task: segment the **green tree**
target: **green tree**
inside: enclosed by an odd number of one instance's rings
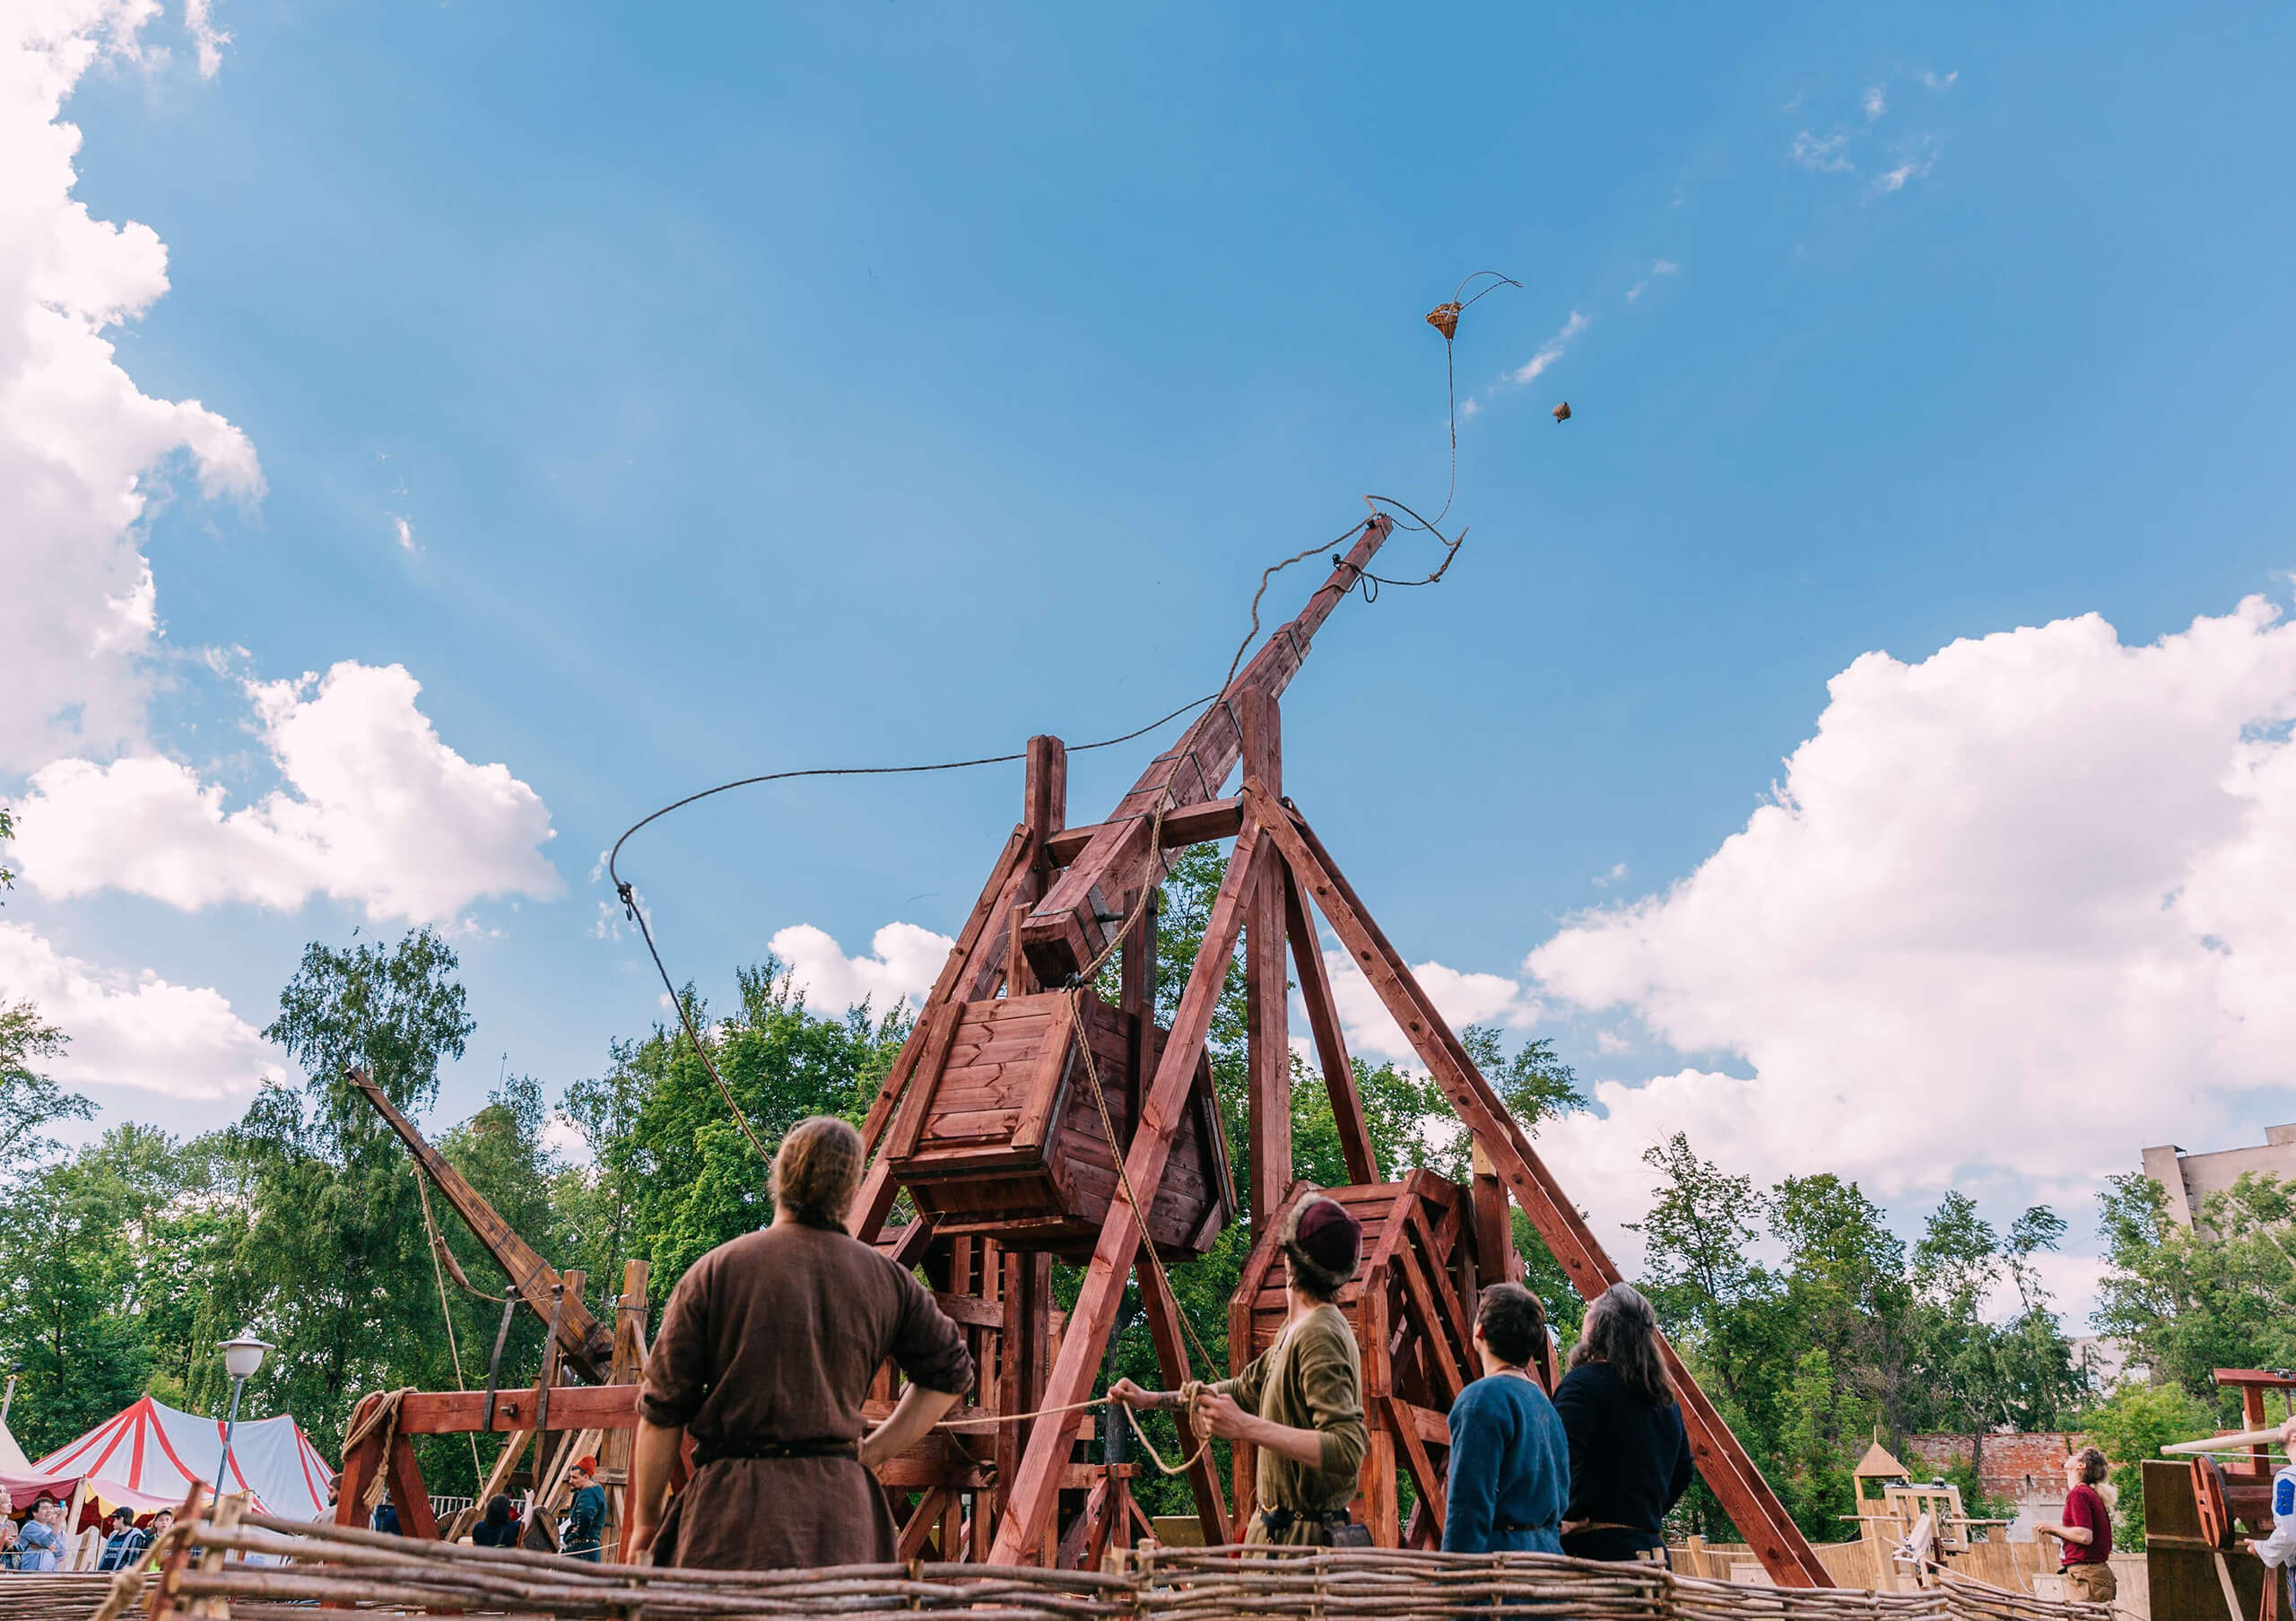
[[[94,1107],[86,1098],[66,1091],[35,1066],[60,1057],[70,1038],[59,1028],[47,1024],[30,1001],[0,1006],[0,1180],[18,1172],[53,1152],[54,1144],[42,1134],[44,1127],[64,1119],[91,1120]]]
[[[2140,1172],[2113,1178],[2100,1201],[2107,1264],[2094,1320],[2099,1330],[2127,1346],[2131,1360],[2215,1408],[2230,1422],[2238,1411],[2237,1397],[2214,1386],[2213,1369],[2226,1366],[2275,1367],[2296,1364],[2296,1263],[2289,1259],[2296,1236],[2290,1224],[2295,1188],[2267,1176],[2244,1176],[2229,1190],[2208,1197],[2189,1227],[2169,1217],[2164,1190]]]
[[[2216,1416],[2210,1406],[2177,1386],[2131,1383],[2121,1386],[2107,1400],[2076,1421],[2078,1427],[2105,1453],[2112,1467],[2111,1480],[2118,1488],[2115,1519],[2115,1547],[2140,1552],[2144,1546],[2142,1463],[2159,1457],[2161,1444],[2199,1437],[2213,1431]]]

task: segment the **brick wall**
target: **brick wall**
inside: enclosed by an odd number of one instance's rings
[[[2064,1459],[2086,1442],[2085,1435],[2064,1433],[2015,1433],[1982,1434],[1919,1434],[1907,1436],[1904,1460],[1918,1473],[1941,1474],[1949,1465],[1968,1463],[1974,1449],[1979,1461],[1979,1477],[1987,1495],[2021,1502],[2064,1502]]]

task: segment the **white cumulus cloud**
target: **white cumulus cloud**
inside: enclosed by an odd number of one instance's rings
[[[943,967],[955,941],[920,926],[897,921],[880,927],[872,937],[870,955],[848,957],[835,938],[816,926],[800,925],[782,928],[770,938],[770,948],[789,968],[809,1009],[818,1015],[835,1015],[866,998],[880,1015],[900,1002],[920,1003]]]
[[[2235,1144],[2257,1139],[2253,1091],[2296,1083],[2296,630],[2261,597],[2146,646],[2128,646],[2095,614],[1955,643],[1917,665],[1868,653],[1835,678],[1814,735],[1793,754],[1776,795],[1692,875],[1663,894],[1582,916],[1530,954],[1526,965],[1542,996],[1597,1012],[1623,1011],[1686,1057],[1729,1058],[1738,1077],[1703,1064],[1594,1091],[1609,1119],[1579,1116],[1548,1129],[1578,1195],[1613,1219],[1640,1212],[1649,1191],[1640,1151],[1679,1129],[1705,1155],[1761,1180],[1826,1168],[1857,1179],[1883,1201],[1928,1200],[1943,1189],[2059,1202],[2081,1233],[2101,1177],[2133,1168],[2148,1143]]]
[[[283,1080],[286,1072],[279,1053],[213,989],[173,984],[147,971],[136,976],[115,972],[61,954],[25,925],[0,922],[0,1004],[32,1000],[43,1019],[71,1036],[64,1056],[45,1067],[67,1089],[115,1085],[190,1101],[251,1093],[263,1079]]]
[[[243,432],[198,402],[149,398],[119,366],[106,331],[139,318],[168,288],[166,249],[148,226],[95,221],[72,196],[80,131],[59,117],[65,98],[103,52],[134,55],[136,31],[156,7],[109,0],[45,0],[0,8],[0,559],[10,582],[0,597],[0,646],[9,649],[10,702],[0,709],[0,767],[29,768],[65,747],[107,750],[141,736],[145,687],[140,667],[159,632],[154,585],[139,535],[159,469],[172,457],[187,456],[204,495],[255,498],[264,487],[257,455]]]
[[[474,765],[444,744],[415,703],[421,686],[404,668],[340,662],[323,677],[248,684],[263,740],[286,786],[239,810],[225,810],[225,791],[187,765],[157,755],[137,754],[100,765],[79,757],[53,762],[33,774],[17,838],[27,883],[45,896],[63,898],[117,888],[189,910],[234,901],[287,910],[318,893],[362,905],[373,919],[444,921],[474,900],[490,895],[555,896],[561,885],[539,848],[552,836],[548,811],[535,792],[500,763]]]
[[[1537,1010],[1518,980],[1498,974],[1455,970],[1436,961],[1412,965],[1413,973],[1447,1023],[1455,1030],[1470,1024],[1496,1022],[1512,1028],[1526,1028],[1536,1021]],[[1348,952],[1327,945],[1322,952],[1342,1029],[1351,1052],[1374,1062],[1391,1059],[1414,1070],[1425,1068]],[[1304,1022],[1304,1007],[1296,1015]]]

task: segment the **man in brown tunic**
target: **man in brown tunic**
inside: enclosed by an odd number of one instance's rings
[[[883,1493],[869,1470],[918,1442],[971,1384],[975,1369],[960,1331],[915,1278],[842,1229],[862,1167],[861,1140],[848,1124],[818,1116],[794,1126],[774,1158],[774,1224],[716,1248],[696,1263],[674,1289],[646,1365],[631,1481],[633,1547],[653,1547],[655,1564],[722,1569],[802,1568],[894,1561],[896,1539]],[[862,1404],[876,1371],[889,1355],[909,1382],[893,1416],[865,1440]],[[696,1475],[665,1513],[663,1506],[682,1432],[694,1438]]]

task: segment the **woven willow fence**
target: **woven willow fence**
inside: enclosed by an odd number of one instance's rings
[[[1370,1621],[1501,1617],[1601,1621],[2110,1621],[2109,1606],[2055,1604],[1964,1582],[1911,1594],[1768,1589],[1677,1577],[1657,1566],[1605,1564],[1539,1555],[1458,1556],[1381,1550],[1153,1549],[1126,1556],[1121,1571],[1100,1573],[924,1563],[781,1572],[714,1572],[587,1563],[553,1555],[421,1542],[364,1530],[235,1515],[228,1500],[216,1519],[178,1524],[164,1538],[156,1594],[137,1573],[73,1613],[77,1621],[109,1621],[142,1613],[237,1621],[311,1621],[313,1603],[395,1614],[425,1609],[517,1618],[596,1617],[603,1621],[714,1621],[733,1617],[839,1617],[846,1621],[890,1621],[926,1612],[963,1611],[970,1621],[1207,1621],[1249,1617]],[[0,1621],[20,1621],[4,1580],[0,1581]],[[57,1612],[24,1610],[21,1621],[48,1621]]]

